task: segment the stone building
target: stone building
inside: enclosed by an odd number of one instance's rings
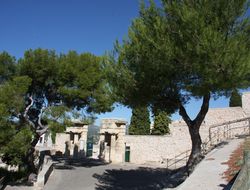
[[[53,149],[59,154],[67,156],[73,156],[74,158],[78,158],[85,157],[86,155],[87,145],[87,141],[88,125],[82,122],[78,121],[73,121],[73,126],[71,127],[67,127],[65,132],[63,133],[57,133],[56,136],[55,145],[54,143]]]

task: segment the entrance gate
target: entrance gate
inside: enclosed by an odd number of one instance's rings
[[[125,162],[130,162],[130,146],[126,146],[125,149]]]

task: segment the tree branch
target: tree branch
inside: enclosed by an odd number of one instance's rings
[[[208,111],[209,107],[210,95],[210,93],[207,93],[207,94],[203,96],[203,100],[201,108],[198,114],[194,120],[195,124],[195,125],[200,126],[205,118],[206,115]]]
[[[24,113],[23,116],[28,123],[35,129],[36,129],[35,124],[31,121],[29,119],[28,112],[33,105],[34,103],[33,97],[31,96],[29,97],[30,103],[26,108]]]
[[[189,127],[196,126],[200,127],[200,126],[202,123],[208,111],[209,107],[210,93],[207,93],[207,94],[203,96],[203,100],[201,108],[199,112],[194,120],[191,120],[187,113],[185,108],[184,107],[180,102],[179,106],[179,113],[182,117],[183,119]]]
[[[48,128],[48,126],[44,126],[41,121],[42,119],[43,114],[47,107],[46,103],[44,102],[45,105],[41,107],[43,108],[40,109],[40,113],[38,117],[38,126],[39,124],[37,131],[36,129],[36,134],[37,132],[40,136],[45,133],[46,133],[46,132]]]
[[[193,123],[189,116],[188,115],[186,111],[186,110],[182,104],[181,102],[179,105],[179,113],[182,117],[183,119],[189,127],[191,127]]]
[[[44,126],[44,128],[37,130],[36,129],[36,133],[40,135],[40,136],[47,132],[48,128],[48,126]]]

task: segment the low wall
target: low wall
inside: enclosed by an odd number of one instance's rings
[[[70,135],[65,133],[56,133],[56,137],[55,141],[56,140],[55,144],[55,148],[58,152],[59,151],[63,154],[65,153],[65,149],[66,145],[65,147],[65,142],[70,141]]]
[[[231,189],[232,190],[249,190],[250,188],[250,151],[248,150],[244,152],[244,163]]]
[[[130,146],[130,163],[136,163],[140,164],[148,162],[161,162],[164,160],[173,158],[177,155],[191,149],[191,141],[189,133],[187,126],[181,126],[175,127],[171,126],[171,135],[160,136],[152,135],[148,136],[136,135],[125,135],[124,139],[126,146]],[[202,140],[208,139],[208,130],[209,130],[208,126],[201,126],[200,132]]]
[[[53,163],[50,157],[49,156],[45,156],[44,161],[44,163],[42,169],[39,173],[37,177],[37,181],[34,185],[36,190],[37,189],[43,189],[43,188],[52,172],[53,172]]]

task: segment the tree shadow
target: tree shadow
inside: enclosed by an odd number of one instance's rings
[[[232,187],[239,173],[238,171],[237,174],[231,179],[232,180],[227,183],[229,184],[221,184],[218,186],[223,187],[223,190],[230,190]]]
[[[109,163],[104,162],[101,160],[89,158],[74,159],[74,158],[57,157],[53,157],[53,161],[55,161],[54,166],[55,169],[66,170],[72,170],[76,168],[74,167],[84,167],[89,168],[97,166],[106,165]]]
[[[98,174],[95,174],[92,176],[98,180],[95,190],[114,190],[112,189],[121,190],[159,190],[165,188],[173,188],[177,186],[185,180],[186,176],[183,171],[183,169],[172,171],[167,169],[161,168],[157,168],[139,167],[138,169],[126,170],[122,169],[116,170],[118,169],[106,170],[102,175]]]

